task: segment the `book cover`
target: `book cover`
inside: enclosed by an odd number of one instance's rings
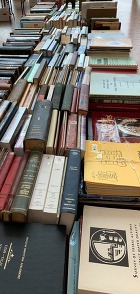
[[[33,292],[35,294],[39,293],[42,294],[55,294],[53,293],[61,294],[65,294],[66,272],[65,273],[66,261],[67,243],[65,227],[63,226],[36,224],[26,224],[0,223],[0,262],[1,292],[6,294],[29,293]],[[7,285],[7,276],[9,277]]]
[[[140,292],[140,280],[139,253],[140,236],[139,227],[140,212],[135,210],[125,209],[106,208],[89,206],[84,206],[82,229],[82,233],[79,270],[78,294],[84,294],[89,293],[93,294],[98,293],[102,294],[109,293],[131,293],[136,294]]]
[[[94,54],[94,56],[90,56],[89,59],[89,66],[91,66],[93,68],[106,68],[117,69],[115,68],[122,69],[129,69],[131,70],[136,69],[137,71],[138,66],[136,62],[134,57],[129,56],[109,55],[108,55],[104,53],[102,55],[98,55]]]
[[[106,73],[92,71],[91,73],[90,80],[90,98],[101,98],[110,97],[116,99],[117,97],[121,100],[128,100],[128,98],[134,105],[135,103],[133,102],[140,99],[139,91],[140,93],[140,75],[138,74],[125,74],[109,73],[106,76]],[[131,99],[134,98],[136,99]]]
[[[87,193],[92,194],[107,195],[134,196],[139,196],[140,179],[139,158],[139,143],[132,143],[130,144],[114,142],[108,142],[94,141],[86,140],[86,150],[84,158],[84,180],[86,184]],[[131,179],[131,181],[128,181],[128,174]]]

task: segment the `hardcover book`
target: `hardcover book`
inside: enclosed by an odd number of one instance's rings
[[[69,150],[68,160],[66,169],[66,173],[65,177],[64,186],[62,197],[61,207],[60,212],[60,224],[65,224],[67,228],[67,233],[68,235],[71,231],[75,218],[77,214],[78,198],[78,194],[80,179],[81,156],[81,150],[79,149],[73,148]]]
[[[80,256],[78,290],[78,294],[94,294],[121,293],[126,294],[130,293],[137,294],[140,292],[140,278],[139,255],[140,234],[139,227],[140,212],[135,210],[108,208],[88,206],[84,206],[82,229],[81,247]]]
[[[27,217],[29,206],[31,199],[36,180],[40,166],[42,158],[43,152],[43,150],[38,148],[39,149],[33,149],[30,153],[28,161],[23,174],[19,185],[11,208],[12,217],[12,221],[17,222],[25,222],[27,221]]]
[[[26,150],[31,149],[34,147],[41,148],[45,151],[48,137],[51,119],[52,111],[52,102],[48,100],[42,100],[44,101],[39,100],[41,101],[36,101],[36,102],[33,114],[24,140],[24,146]]]
[[[100,99],[100,102],[106,98],[110,97],[110,98],[115,100],[119,98],[118,102],[123,101],[124,103],[127,99],[127,104],[129,100],[130,102],[134,104],[135,104],[137,100],[138,102],[140,98],[139,92],[140,94],[140,74],[123,74],[125,73],[120,74],[113,72],[115,73],[108,73],[96,72],[92,71],[91,73],[90,82],[90,99],[96,99],[94,98]]]
[[[66,257],[67,247],[66,231],[64,226],[36,224],[26,224],[0,223],[0,255],[1,265],[0,269],[1,287],[1,292],[7,294],[29,293],[33,292],[35,294],[55,294],[53,293],[62,294],[66,293],[66,272],[65,270],[67,261]],[[7,276],[9,277],[8,284],[7,283]]]

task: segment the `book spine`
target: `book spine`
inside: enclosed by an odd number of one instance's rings
[[[4,117],[0,123],[0,141],[3,136],[5,132],[12,120],[14,116],[18,109],[18,104],[17,102],[13,102],[12,104],[6,113]]]
[[[74,148],[76,149],[70,149],[68,159],[67,165],[65,178],[64,187],[62,198],[61,207],[60,214],[61,212],[60,220],[60,224],[62,224],[66,225],[68,234],[70,233],[74,220],[75,217],[77,213],[78,199],[78,194],[80,178],[81,157],[81,151],[82,150]],[[66,214],[70,214],[72,219],[68,220],[68,219],[66,215]]]
[[[19,222],[26,222],[27,219],[27,215],[29,206],[36,180],[40,165],[42,159],[43,151],[42,149],[33,149],[30,153],[28,161],[26,166],[20,183],[11,208],[12,217],[12,221]]]
[[[27,86],[27,81],[24,79],[20,79],[14,86],[11,92],[8,97],[8,100],[12,102],[16,102],[15,101],[19,103],[24,92]]]
[[[29,150],[33,147],[37,147],[35,148],[41,147],[45,151],[48,137],[51,119],[52,113],[52,102],[47,100],[43,100],[45,101],[36,101],[35,107],[32,116],[26,135],[24,140],[24,144],[25,150]]]
[[[23,156],[24,154],[24,147],[23,143],[28,127],[31,119],[31,115],[28,115],[24,124],[22,128],[18,138],[15,145],[14,146],[14,153],[18,156]]]
[[[16,193],[17,191],[18,186],[20,182],[22,175],[28,160],[29,156],[29,151],[26,151],[23,156],[17,173],[16,178],[15,178],[13,183],[8,197],[5,205],[3,210],[2,211],[2,220],[5,221],[10,221],[11,219],[11,214],[10,210]]]
[[[1,212],[4,207],[6,202],[13,184],[15,178],[18,172],[19,167],[22,159],[22,157],[15,157],[10,168],[8,173],[1,190],[0,193],[0,210]]]
[[[54,109],[53,110],[51,120],[50,128],[47,142],[46,149],[46,154],[53,154],[54,143],[55,137],[56,129],[58,114],[58,110]]]
[[[88,112],[89,104],[89,85],[82,84],[80,92],[79,100],[78,113],[81,114],[85,114],[85,116]]]
[[[76,148],[77,144],[77,127],[78,123],[77,119],[77,114],[73,113],[74,114],[70,114],[68,118],[67,131],[66,137],[65,152],[66,152],[71,148]]]
[[[8,152],[6,157],[0,170],[0,191],[2,187],[4,182],[9,170],[12,163],[14,159],[15,155],[13,152]]]
[[[74,87],[73,97],[72,100],[71,109],[71,113],[77,113],[77,104],[79,93],[79,89],[76,87]]]
[[[53,107],[53,109],[61,110],[60,109],[62,101],[63,87],[62,83],[57,83],[55,86],[52,99]]]
[[[5,100],[1,103],[0,108],[0,122],[2,120],[7,111],[11,104],[10,101],[6,100]]]
[[[78,288],[78,281],[79,267],[80,249],[80,226],[79,221],[75,221],[70,235],[69,242],[69,247],[68,266],[68,275],[67,290],[67,294],[77,294]]]
[[[57,213],[58,205],[60,194],[62,181],[63,175],[64,166],[65,162],[65,157],[63,156],[55,156],[54,160],[51,174],[49,184],[45,202],[43,210],[43,222],[48,224],[56,224],[57,220]]]
[[[73,96],[74,86],[70,84],[67,84],[65,89],[62,105],[61,110],[64,111],[69,111],[70,113],[71,108],[72,98]]]
[[[31,201],[29,206],[28,217],[28,222],[42,222],[43,220],[43,208],[44,206],[47,193],[50,179],[53,163],[54,159],[54,155],[43,154],[43,155],[39,171],[36,181],[32,196]]]

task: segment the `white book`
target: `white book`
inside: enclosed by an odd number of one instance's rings
[[[45,202],[43,212],[43,223],[50,224],[56,224],[57,222],[57,214],[59,199],[61,190],[63,175],[65,163],[65,157],[63,156],[55,156],[53,164],[49,185]]]
[[[29,114],[26,119],[24,123],[20,133],[17,140],[15,145],[14,146],[14,152],[16,155],[17,156],[23,156],[24,154],[24,139],[29,125],[32,115]]]
[[[46,148],[46,153],[49,154],[53,154],[54,148],[54,143],[56,131],[56,128],[58,116],[58,111],[57,109],[53,109],[51,120],[50,128],[49,132],[48,137]]]
[[[50,155],[44,154],[43,155],[40,167],[37,178],[36,183],[34,189],[29,207],[28,216],[28,222],[42,222],[43,210],[44,205],[47,193],[49,183],[50,179],[51,172],[54,159],[54,155]]]
[[[0,147],[2,147],[6,148],[11,151],[12,151],[13,146],[15,142],[19,132],[26,118],[27,114],[27,108],[25,107],[19,107],[12,120],[7,129],[5,133],[0,141]]]

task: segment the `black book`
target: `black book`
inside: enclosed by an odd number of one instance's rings
[[[61,110],[64,111],[69,111],[69,113],[71,109],[71,105],[73,96],[74,86],[71,84],[67,84],[65,89],[62,105]]]
[[[12,46],[0,46],[0,54],[6,55],[9,54],[16,55],[18,54],[23,55],[27,54],[30,55],[33,51],[33,46],[27,46],[23,48],[22,46],[20,47],[15,47],[11,45]]]
[[[54,109],[60,110],[62,102],[63,88],[63,87],[62,83],[57,83],[55,86],[52,99],[53,106],[53,110]]]
[[[17,102],[13,102],[7,111],[4,117],[0,123],[0,141],[3,136],[5,132],[13,118],[18,108],[19,107]]]
[[[67,239],[65,226],[37,224],[0,223],[0,265],[1,293],[6,294],[31,294],[29,293],[38,294],[65,294],[66,274],[66,267]]]
[[[81,161],[81,150],[79,149],[73,148],[69,150],[69,152],[66,170],[64,185],[63,191],[62,198],[60,213],[60,224],[66,225],[67,229],[67,234],[69,234],[72,228],[73,224],[74,221],[77,214],[78,200],[79,187],[80,181]]]

